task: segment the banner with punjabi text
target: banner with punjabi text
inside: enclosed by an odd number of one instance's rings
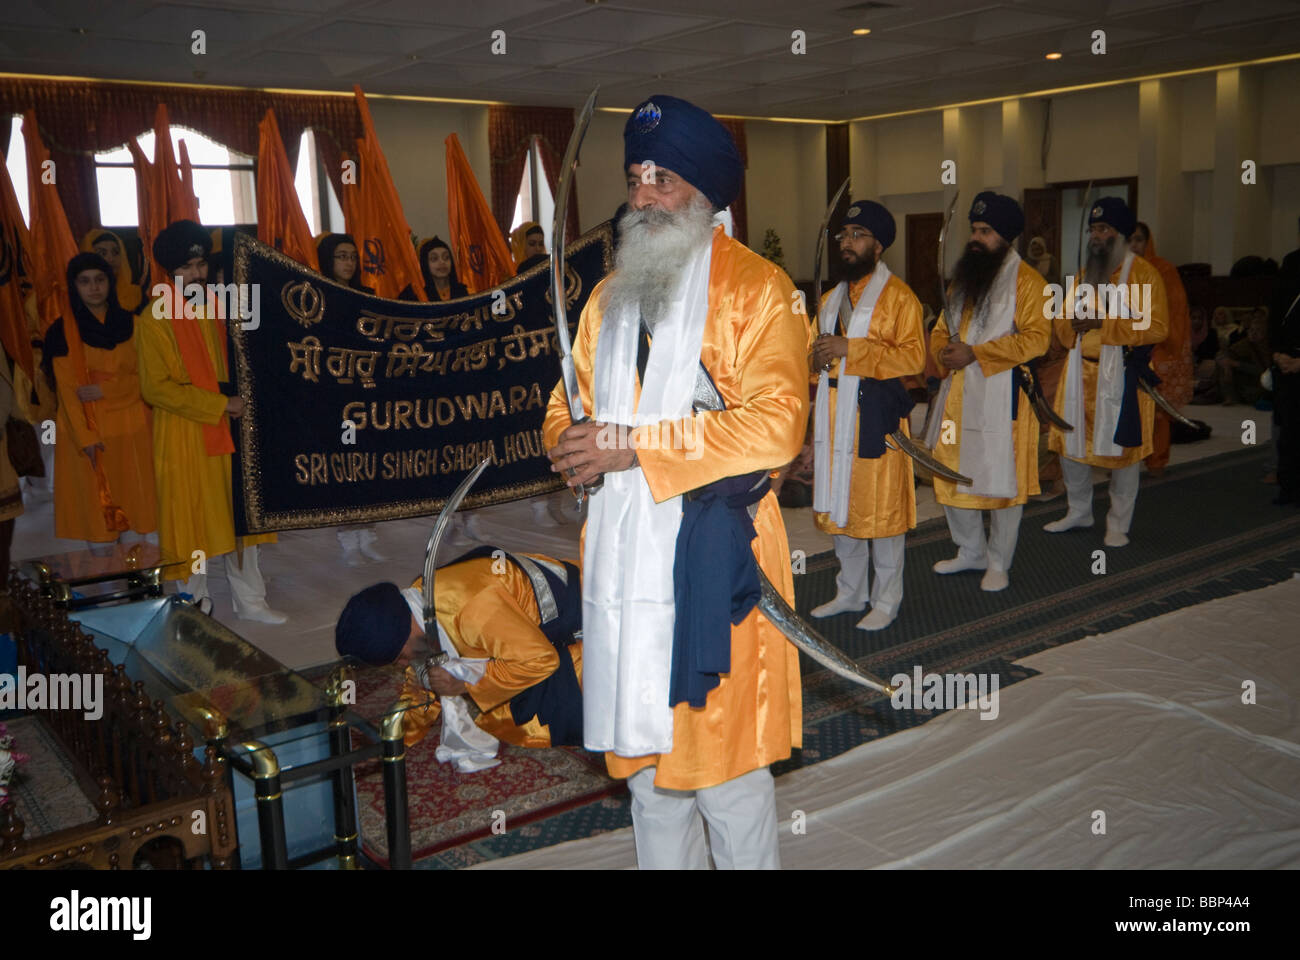
[[[462,507],[501,503],[563,488],[544,454],[541,431],[550,392],[561,376],[550,295],[550,260],[497,288],[454,301],[419,303],[375,298],[328,280],[243,233],[235,240],[234,279],[245,299],[245,321],[228,323],[239,392],[247,407],[233,430],[239,448],[233,464],[238,532],[256,533],[423,516],[436,513],[463,478],[484,456],[493,460]],[[571,333],[593,288],[612,266],[612,233],[607,222],[566,247],[566,307]]]

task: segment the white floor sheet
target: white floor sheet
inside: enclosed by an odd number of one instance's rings
[[[1001,690],[998,718],[983,720],[975,711],[956,711],[776,780],[783,866],[787,868],[1300,868],[1300,592],[1299,578],[1281,584],[1183,609],[1105,635],[1090,637],[1022,660],[1041,674]],[[485,864],[479,868],[626,868],[636,865],[630,830],[621,830]]]

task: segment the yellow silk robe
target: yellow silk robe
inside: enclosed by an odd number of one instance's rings
[[[985,377],[996,375],[1044,354],[1051,340],[1050,297],[1045,280],[1030,264],[1021,261],[1016,278],[1016,301],[1013,333],[998,339],[971,347]],[[1018,494],[1013,498],[993,498],[958,492],[956,483],[938,476],[934,478],[935,499],[943,505],[969,509],[990,510],[1025,504],[1028,497],[1040,493],[1038,477],[1038,446],[1040,426],[1027,396],[1022,393],[1013,425],[1013,440]],[[956,443],[937,443],[934,453],[936,460],[954,470],[959,469],[964,379],[964,370],[952,371],[952,381],[941,418],[954,423]],[[940,353],[950,340],[943,313],[931,333],[930,352],[938,365]],[[974,307],[968,302],[963,309],[959,333],[962,340],[966,339]]]
[[[193,551],[202,550],[208,560],[247,545],[275,541],[275,534],[250,536],[237,543],[234,528],[230,455],[208,456],[204,442],[203,425],[226,424],[226,396],[194,386],[182,360],[170,319],[155,318],[151,302],[136,319],[135,344],[138,357],[141,395],[153,409],[154,474],[157,488],[159,541],[164,561],[174,565],[167,571],[171,579],[188,579],[192,574]],[[200,327],[218,381],[226,380],[227,373],[215,323],[200,320]]]
[[[855,416],[848,522],[844,527],[837,527],[826,513],[816,513],[815,523],[823,533],[863,538],[884,538],[904,533],[916,526],[915,489],[911,459],[903,452],[887,448],[879,459],[857,458],[858,429]],[[925,362],[925,337],[922,306],[911,290],[896,274],[891,276],[882,290],[873,311],[867,338],[849,338],[845,370],[847,375],[884,380],[923,373]],[[849,285],[849,303],[855,307],[870,278],[870,274]],[[831,385],[828,416],[833,436],[838,389]],[[899,420],[899,430],[910,437],[907,417]],[[810,332],[809,349],[818,332],[815,324]],[[830,294],[829,290],[822,300],[823,307]],[[838,363],[831,366],[833,374],[838,368]]]
[[[481,680],[466,690],[481,712],[475,724],[499,740],[523,747],[551,747],[550,728],[534,717],[521,726],[512,719],[510,699],[547,678],[559,667],[559,654],[540,628],[540,614],[531,580],[513,563],[480,557],[437,570],[434,604],[439,622],[461,657],[491,659]],[[427,706],[407,711],[404,723],[404,740],[409,747],[423,739],[440,714],[440,704],[435,700]],[[424,698],[413,669],[408,668],[403,694]],[[582,674],[582,645],[580,641],[568,647],[580,685]],[[547,556],[524,554],[539,560],[558,563]],[[437,649],[437,638],[428,638],[431,649]],[[498,561],[504,569],[499,574],[492,569]],[[422,577],[412,586],[422,589]]]
[[[102,441],[104,449],[98,452],[113,500],[123,509],[133,531],[146,534],[158,528],[150,418],[141,393],[135,342],[125,341],[108,350],[83,345],[90,383],[99,385],[105,396],[92,404],[98,430],[91,430],[86,420],[84,404],[77,398],[78,377],[67,354],[52,360],[58,398],[56,436],[62,441],[55,444],[55,532],[57,537],[96,542],[116,541],[119,532],[108,530],[100,504],[97,478],[84,449]]]
[[[1101,345],[1136,346],[1159,343],[1166,338],[1168,330],[1168,310],[1164,284],[1157,269],[1140,257],[1135,257],[1127,282],[1151,285],[1150,324],[1145,330],[1134,330],[1134,319],[1104,317],[1100,329],[1089,330],[1083,337],[1083,378],[1086,424],[1074,424],[1076,430],[1083,429],[1087,447],[1084,462],[1094,466],[1117,469],[1137,463],[1152,453],[1155,405],[1150,396],[1139,388],[1138,395],[1143,441],[1140,447],[1125,448],[1124,455],[1113,457],[1093,455],[1092,435],[1099,358]],[[1055,329],[1061,342],[1072,347],[1077,336],[1063,309],[1055,321]],[[1054,426],[1050,431],[1049,448],[1065,457],[1065,434]],[[1055,412],[1064,417],[1066,387],[1064,370],[1055,397]],[[1118,283],[1122,263],[1111,276],[1110,283]],[[1104,313],[1104,302],[1097,307],[1098,313]]]
[[[725,477],[780,468],[796,457],[802,447],[807,415],[806,323],[793,313],[795,289],[786,274],[716,228],[714,232],[706,320],[700,357],[725,402],[726,410],[696,414],[693,449],[638,449],[639,464],[658,503]],[[668,789],[689,790],[712,786],[788,757],[802,740],[801,695],[797,649],[755,609],[732,630],[731,670],[708,695],[704,708],[694,709],[684,702],[675,705],[673,751],[630,758],[605,754],[610,775],[624,778],[647,766],[656,765],[655,785]],[[775,495],[770,492],[758,504],[753,548],[761,569],[788,602],[794,599],[787,537]],[[592,410],[593,366],[601,321],[599,302],[602,284],[592,291],[577,331],[573,354],[584,409]],[[545,446],[553,448],[571,420],[561,383],[551,395],[544,427]],[[653,428],[641,427],[632,435],[643,444]],[[677,436],[691,436],[679,427]]]

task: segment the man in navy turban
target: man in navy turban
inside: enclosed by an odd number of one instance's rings
[[[1057,391],[1056,412],[1076,428],[1067,434],[1053,426],[1049,440],[1050,449],[1060,454],[1068,501],[1067,515],[1044,526],[1051,534],[1092,526],[1092,467],[1110,469],[1108,514],[1103,544],[1112,548],[1125,547],[1138,495],[1140,462],[1154,451],[1155,401],[1138,388],[1138,381],[1159,382],[1148,366],[1152,347],[1168,334],[1168,308],[1164,283],[1157,269],[1130,250],[1127,240],[1137,225],[1135,216],[1123,199],[1103,196],[1088,211],[1089,233],[1086,262],[1078,296],[1056,315],[1055,326],[1060,342],[1072,345],[1065,376]]]
[[[779,867],[773,782],[768,767],[800,744],[802,728],[797,651],[756,609],[760,567],[788,600],[793,598],[786,535],[768,474],[793,460],[801,450],[806,420],[806,320],[794,311],[798,294],[786,274],[727,235],[722,213],[740,191],[745,170],[729,132],[705,110],[675,97],[656,95],[635,107],[625,126],[623,164],[628,186],[628,211],[619,219],[616,268],[589,297],[574,342],[573,359],[588,419],[574,425],[562,385],[551,396],[544,437],[554,468],[573,486],[604,478],[591,497],[584,556],[585,741],[588,749],[605,751],[610,775],[629,780],[638,862],[643,869],[707,867],[710,849],[718,867]],[[720,397],[722,406],[695,403],[697,382]]]
[[[1040,431],[1017,371],[1020,366],[1046,353],[1051,337],[1046,281],[1010,246],[1025,226],[1022,211],[1013,198],[986,191],[975,196],[969,214],[971,229],[969,242],[954,271],[954,280],[946,302],[953,316],[944,315],[931,334],[930,353],[948,374],[935,400],[942,414],[929,418],[935,435],[927,438],[939,461],[973,479],[969,487],[935,476],[935,498],[943,507],[958,555],[934,564],[935,573],[952,574],[969,570],[984,570],[980,588],[993,593],[1007,588],[1024,502],[1038,492],[1038,444]],[[939,441],[944,423],[954,424],[956,443]],[[990,535],[985,538],[983,514],[990,512]]]
[[[894,218],[883,205],[866,199],[850,203],[837,235],[843,278],[823,299],[810,363],[819,376],[814,424],[814,510],[818,528],[831,536],[840,565],[835,596],[811,611],[818,618],[862,610],[870,600],[871,609],[856,626],[871,632],[888,628],[897,616],[902,602],[905,534],[917,524],[912,463],[902,451],[886,446],[884,437],[897,430],[908,431],[907,416],[912,404],[899,378],[923,373],[925,338],[921,304],[910,289],[881,259],[897,235]]]

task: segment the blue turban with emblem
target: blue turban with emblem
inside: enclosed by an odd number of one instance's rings
[[[1024,229],[1024,215],[1019,205],[1013,198],[990,191],[983,191],[975,197],[970,210],[969,219],[971,223],[982,222],[986,223],[1008,243],[1012,243]]]
[[[711,114],[687,101],[667,95],[655,95],[634,109],[624,128],[624,169],[631,165],[652,162],[677,174],[703,193],[716,210],[724,209],[737,198],[743,182],[744,167],[732,136]]]
[[[1090,211],[1088,221],[1089,225],[1100,222],[1110,226],[1127,239],[1134,232],[1136,225],[1136,217],[1124,201],[1116,197],[1102,197],[1097,200]]]
[[[876,202],[867,200],[859,200],[851,203],[842,222],[842,226],[857,225],[866,228],[885,249],[893,244],[896,234],[896,224],[893,216],[884,206]]]
[[[412,611],[396,584],[389,582],[376,584],[356,594],[349,599],[337,622],[335,639],[336,649],[340,656],[351,656],[369,665],[380,666],[392,663],[405,646],[411,631]]]

